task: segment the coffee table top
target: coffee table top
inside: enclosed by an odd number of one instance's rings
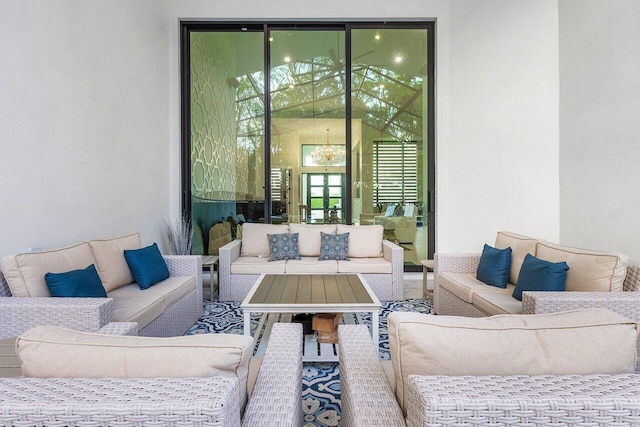
[[[319,310],[327,312],[355,311],[381,308],[380,302],[364,279],[361,274],[262,274],[256,283],[240,306],[247,311],[281,312],[285,310],[300,311],[307,310],[312,311]]]

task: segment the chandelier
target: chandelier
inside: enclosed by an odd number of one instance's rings
[[[317,148],[312,152],[311,157],[314,163],[320,166],[338,166],[344,164],[346,156],[345,151],[340,145],[329,145],[329,130],[327,127],[327,140],[325,144]]]

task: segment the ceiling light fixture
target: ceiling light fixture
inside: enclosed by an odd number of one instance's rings
[[[380,40],[381,38],[381,37],[380,33],[378,33],[376,32],[374,36],[375,41],[376,40]]]
[[[291,57],[289,56],[285,56],[284,58],[284,62],[286,63],[290,63],[291,61]]]
[[[339,145],[329,145],[329,128],[326,129],[327,135],[327,139],[325,144],[315,149],[311,155],[312,161],[319,166],[339,166],[343,164],[346,157],[345,150]]]
[[[403,61],[403,57],[399,55],[395,56],[395,62],[397,63],[401,63]]]

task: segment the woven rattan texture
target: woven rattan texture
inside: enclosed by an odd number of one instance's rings
[[[138,331],[138,335],[142,336],[163,337],[177,336],[184,335],[186,331],[192,327],[201,316],[203,312],[201,286],[196,286],[196,290],[194,290],[168,308],[160,315],[144,327]],[[200,292],[196,291],[200,287]]]
[[[135,322],[111,322],[98,330],[97,332],[101,334],[110,335],[121,335],[134,336],[138,335],[138,324]]]
[[[243,426],[265,426],[270,425],[287,427],[300,426],[303,420],[302,407],[302,325],[294,323],[275,323],[273,327],[254,389],[249,401],[243,420]]]
[[[201,285],[202,281],[202,256],[178,255],[165,255],[163,257],[166,263],[172,277],[187,276],[195,277],[196,281],[196,288],[198,295],[199,304],[202,300],[202,289]]]
[[[341,393],[341,416],[343,426],[405,426],[404,419],[380,362],[377,350],[374,348],[368,328],[363,325],[340,325],[339,330],[339,342],[340,350],[339,354]]]
[[[240,409],[238,405],[238,378],[207,377],[201,378],[108,379],[70,379],[0,378],[0,425],[93,426],[193,425],[240,426]]]
[[[627,268],[627,274],[623,286],[624,291],[640,291],[640,263],[635,261],[630,261]]]
[[[1,270],[0,273],[0,297],[8,297],[12,296],[12,294],[5,278]]]
[[[440,292],[442,289],[439,285],[439,275],[444,272],[465,273],[475,273],[480,259],[480,254],[440,254],[436,253],[434,257],[434,313],[439,314],[450,314],[445,312],[440,312],[442,303]],[[445,304],[450,305],[452,301],[446,301]],[[456,309],[462,309],[461,305],[460,307],[452,307]]]
[[[437,314],[444,315],[449,315],[469,317],[485,317],[489,315],[458,297],[443,287],[439,287],[439,308]]]
[[[41,297],[7,297],[0,299],[0,338],[15,337],[38,325],[54,325],[84,331],[96,331],[113,320],[113,303],[112,299],[96,298],[63,298]]]
[[[514,426],[640,426],[640,376],[632,374],[619,375],[551,376],[460,376],[456,377],[438,376],[410,376],[408,380],[407,426],[448,425],[483,426],[487,425]]]

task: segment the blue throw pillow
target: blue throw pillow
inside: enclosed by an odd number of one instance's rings
[[[349,233],[336,234],[330,233],[325,233],[321,232],[321,243],[319,260],[348,260],[348,245]]]
[[[156,243],[140,249],[130,250],[124,250],[124,255],[128,265],[134,277],[140,288],[144,290],[157,283],[168,278],[170,275],[168,268],[160,252]]]
[[[506,289],[510,273],[512,249],[509,247],[505,249],[497,249],[485,244],[483,250],[477,269],[477,279],[489,285]]]
[[[564,291],[567,274],[569,267],[566,262],[562,262],[554,263],[537,258],[527,253],[523,262],[518,278],[518,282],[512,296],[521,301],[523,291]]]
[[[282,233],[280,234],[267,234],[269,242],[270,252],[269,261],[296,259],[300,259],[298,244],[299,233]]]
[[[103,286],[94,264],[92,264],[86,268],[62,273],[46,273],[44,277],[50,292],[53,297],[87,297],[106,298],[107,294]]]

